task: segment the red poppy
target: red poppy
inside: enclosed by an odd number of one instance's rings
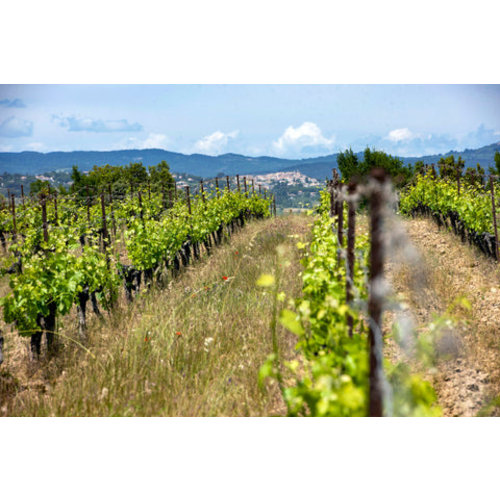
[[[150,337],[146,336],[144,339],[145,342],[148,342],[150,339]]]
[[[235,255],[238,255],[240,253],[237,251],[235,251]]]
[[[222,279],[226,281],[227,279],[228,281],[228,277],[227,276],[223,276]]]
[[[179,336],[183,334],[179,331],[177,332],[176,333],[177,336]]]

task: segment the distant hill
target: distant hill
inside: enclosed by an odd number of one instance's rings
[[[27,174],[37,174],[57,170],[69,170],[75,164],[83,171],[91,169],[95,165],[127,165],[132,162],[141,162],[146,166],[155,165],[164,160],[169,164],[173,172],[190,174],[203,177],[212,177],[221,173],[228,175],[244,174],[248,175],[297,170],[306,175],[321,180],[331,176],[332,168],[337,168],[337,154],[314,158],[296,160],[284,159],[266,156],[258,157],[251,157],[235,154],[226,154],[218,156],[211,156],[199,154],[187,155],[159,149],[143,149],[145,150],[93,151],[56,152],[44,153],[32,152],[10,153],[0,153],[0,172]],[[419,157],[402,157],[405,164],[414,163],[419,160],[429,163],[437,163],[440,157],[452,154],[456,156],[461,155],[467,166],[475,166],[478,162],[484,167],[492,166],[495,151],[500,149],[500,142],[476,149],[467,149],[461,152],[452,151],[444,154]]]

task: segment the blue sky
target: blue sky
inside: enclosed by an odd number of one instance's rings
[[[161,148],[184,153],[201,153],[215,155],[230,152],[254,156],[269,155],[287,158],[300,158],[335,153],[350,146],[356,151],[371,146],[399,155],[421,155],[473,148],[500,141],[500,85],[0,85],[0,151],[37,151],[108,150],[134,148]]]

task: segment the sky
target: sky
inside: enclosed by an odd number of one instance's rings
[[[253,156],[269,155],[284,158],[304,158],[336,153],[350,147],[357,152],[369,146],[400,156],[418,156],[479,147],[500,141],[500,85],[0,85],[0,152],[98,150],[161,148],[186,154],[199,153],[211,155],[235,153]]]

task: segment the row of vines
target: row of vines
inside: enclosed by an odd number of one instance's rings
[[[53,351],[58,318],[66,315],[76,306],[78,318],[80,341],[85,341],[87,330],[86,312],[89,301],[95,314],[102,316],[101,310],[111,310],[116,303],[122,286],[129,302],[142,286],[149,287],[154,282],[163,283],[201,255],[203,249],[209,254],[213,246],[221,244],[238,227],[242,227],[248,219],[268,217],[273,207],[271,199],[265,195],[245,189],[232,190],[227,177],[227,188],[210,191],[205,190],[202,181],[197,195],[191,196],[189,185],[184,192],[176,189],[157,193],[131,192],[120,200],[113,200],[111,192],[92,196],[88,193],[62,197],[41,195],[40,200],[24,200],[18,204],[12,199],[9,207],[0,211],[0,238],[3,248],[1,273],[10,275],[9,282],[10,292],[0,299],[5,322],[12,324],[19,334],[31,338],[31,355],[34,360],[40,356],[42,336],[45,332],[48,352]],[[3,339],[0,333],[0,360]]]
[[[302,296],[281,312],[279,320],[283,326],[298,336],[297,349],[300,354],[300,361],[281,363],[276,349],[260,370],[261,381],[270,376],[278,380],[290,416],[433,416],[441,414],[431,384],[412,372],[407,363],[393,363],[383,357],[384,337],[382,323],[382,313],[384,306],[383,275],[384,253],[384,230],[383,221],[389,187],[387,182],[374,174],[367,185],[343,185],[335,178],[321,193],[321,202],[312,231],[312,242],[304,249]],[[360,205],[368,203],[370,230],[365,232],[356,231],[356,215]]]
[[[465,184],[444,178],[438,178],[432,169],[425,173],[416,177],[414,182],[402,191],[400,199],[400,209],[401,213],[414,216],[423,215],[432,217],[440,227],[445,227],[450,229],[460,236],[463,242],[467,241],[476,247],[487,256],[498,260],[498,233],[497,229],[495,192],[500,187],[494,176],[490,176],[490,181],[487,187],[477,183]]]

